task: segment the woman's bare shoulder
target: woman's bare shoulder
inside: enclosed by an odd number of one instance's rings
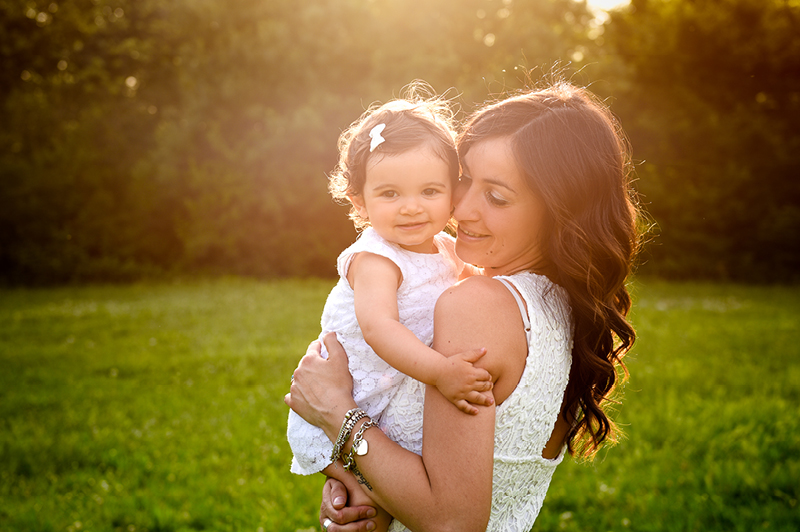
[[[496,382],[500,376],[521,373],[527,351],[527,341],[519,308],[513,296],[501,282],[487,277],[471,277],[446,290],[438,300],[435,313],[434,348],[446,355],[482,347],[487,348],[487,353],[479,364],[489,370]]]
[[[472,276],[461,281],[446,290],[440,297],[438,303],[449,307],[454,306],[458,308],[465,305],[474,309],[481,308],[487,304],[493,306],[497,305],[504,306],[510,303],[515,304],[513,297],[505,286],[499,281],[490,277],[482,276]]]

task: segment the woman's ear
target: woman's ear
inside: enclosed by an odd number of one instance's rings
[[[348,199],[354,207],[361,218],[365,220],[369,219],[368,213],[362,194],[358,194],[356,195],[347,195]]]

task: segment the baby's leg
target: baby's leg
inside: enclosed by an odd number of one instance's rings
[[[345,486],[347,490],[348,496],[347,506],[373,506],[376,510],[376,516],[372,519],[376,524],[375,532],[386,532],[393,518],[390,514],[376,503],[368,494],[352,473],[344,469],[341,461],[326,467],[322,472],[324,474],[342,482]]]

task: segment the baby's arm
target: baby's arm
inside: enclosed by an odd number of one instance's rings
[[[400,324],[397,303],[397,290],[402,280],[402,275],[396,264],[384,257],[369,253],[359,253],[353,260],[346,277],[354,291],[356,316],[366,341],[382,359],[393,367],[419,381],[436,386],[440,392],[460,409],[468,413],[477,414],[477,409],[469,403],[489,405],[492,401],[480,392],[491,390],[491,375],[484,369],[475,367],[474,363],[484,354],[446,357],[425,345],[408,329]]]

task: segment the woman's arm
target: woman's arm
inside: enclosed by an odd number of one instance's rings
[[[426,396],[422,457],[404,450],[378,430],[370,429],[365,434],[370,452],[357,458],[358,468],[373,487],[371,497],[407,526],[418,531],[454,531],[485,530],[489,517],[491,500],[495,407],[481,407],[475,416],[464,415],[434,388],[429,386]],[[511,294],[497,281],[476,277],[448,290],[440,299],[436,308],[434,347],[440,352],[448,356],[485,345],[488,354],[478,363],[488,369],[496,383],[514,382],[494,398],[500,401],[517,385],[527,350],[518,310]],[[341,347],[328,341],[329,360],[304,358],[287,402],[307,420],[323,428],[332,440],[336,438],[345,412],[352,407],[352,400],[335,387],[336,374],[333,369],[344,357]],[[332,360],[335,366],[325,367]]]
[[[426,394],[424,419],[422,460],[413,474],[403,475],[401,469],[396,469],[387,479],[385,467],[380,467],[381,454],[371,458],[372,462],[361,469],[371,483],[371,475],[377,477],[373,485],[378,494],[374,498],[394,516],[413,530],[486,530],[491,504],[495,416],[495,407],[480,408],[477,416],[466,416],[452,407],[436,389],[429,386]],[[478,364],[488,369],[495,383],[494,398],[498,405],[513,391],[521,375],[527,353],[527,342],[516,302],[506,288],[498,282],[484,277],[476,277],[447,290],[438,301],[435,313],[434,349],[448,357],[483,345],[488,353]],[[368,468],[377,465],[374,472]]]

